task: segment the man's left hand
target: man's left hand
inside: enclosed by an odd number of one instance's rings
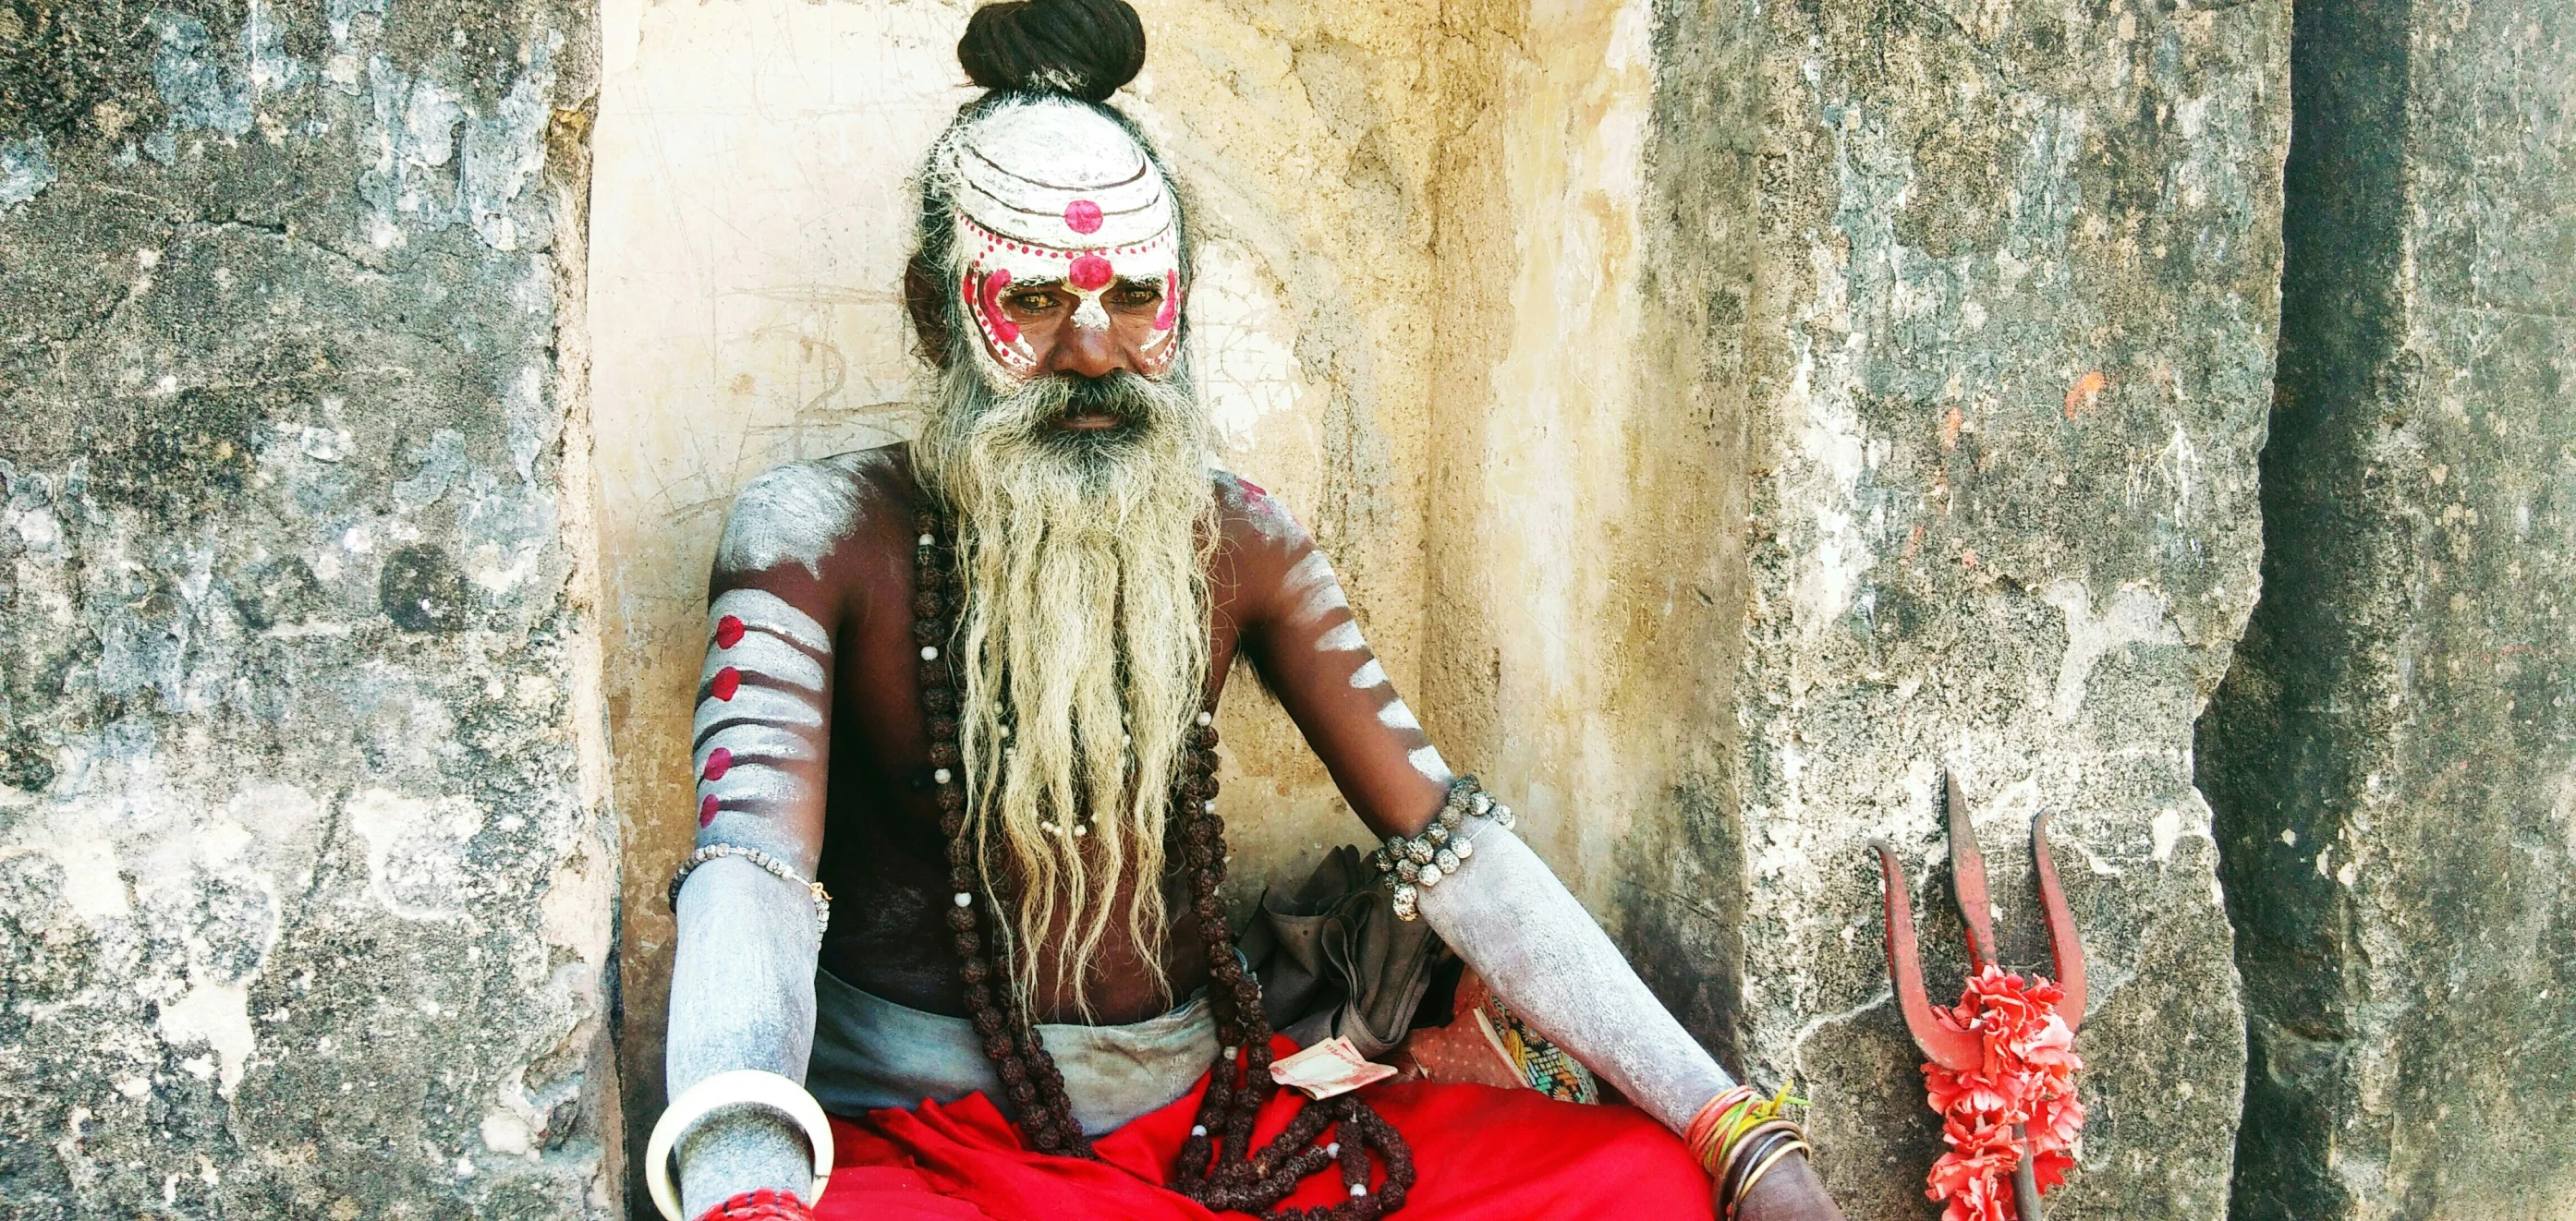
[[[1736,1221],[1844,1221],[1844,1215],[1829,1197],[1819,1176],[1803,1152],[1794,1152],[1764,1174],[1737,1208]]]

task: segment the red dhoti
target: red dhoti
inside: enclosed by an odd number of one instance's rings
[[[1403,1221],[1579,1221],[1706,1221],[1712,1214],[1710,1182],[1677,1137],[1633,1106],[1562,1103],[1530,1090],[1428,1081],[1371,1086],[1362,1093],[1410,1145],[1418,1177],[1397,1217]],[[982,1093],[953,1102],[833,1119],[837,1166],[815,1216],[819,1221],[1209,1221],[1218,1215],[1163,1185],[1193,1124],[1205,1077],[1187,1095],[1093,1142],[1098,1162],[1028,1151],[1014,1128]],[[1285,1127],[1305,1098],[1282,1088],[1263,1106],[1255,1140],[1264,1143]],[[1327,1168],[1282,1202],[1290,1207],[1331,1204],[1346,1193],[1339,1174]]]

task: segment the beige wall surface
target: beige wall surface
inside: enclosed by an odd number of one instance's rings
[[[1589,900],[1604,897],[1619,807],[1584,797],[1641,792],[1618,718],[1597,715],[1622,677],[1611,618],[1659,613],[1599,574],[1609,555],[1594,507],[1617,504],[1636,460],[1622,434],[1634,383],[1641,132],[1648,89],[1645,4],[1514,6],[1467,14],[1408,4],[1146,4],[1149,67],[1116,101],[1145,125],[1182,181],[1199,245],[1191,353],[1216,423],[1215,460],[1282,495],[1332,554],[1373,642],[1457,767],[1489,771],[1530,810],[1534,838]],[[907,241],[908,174],[952,110],[972,97],[952,54],[971,4],[922,0],[654,4],[612,0],[603,8],[604,80],[596,143],[591,299],[607,675],[617,808],[628,834],[623,934],[625,1067],[639,1117],[657,1109],[670,920],[657,896],[692,835],[685,726],[701,643],[705,572],[732,491],[771,464],[911,436],[924,383],[896,297]],[[1364,835],[1277,707],[1242,682],[1226,710],[1226,806],[1245,892]],[[1421,673],[1431,652],[1474,673],[1445,680]],[[1534,62],[1495,30],[1541,34]]]

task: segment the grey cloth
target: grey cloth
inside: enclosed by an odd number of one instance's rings
[[[1239,949],[1263,985],[1263,1009],[1273,1028],[1305,1046],[1337,1035],[1349,1038],[1363,1056],[1376,1057],[1404,1039],[1446,948],[1426,922],[1397,919],[1388,896],[1356,847],[1337,847],[1295,891],[1265,890],[1253,919],[1238,939]]]
[[[816,1022],[805,1086],[826,1111],[844,1115],[916,1106],[926,1099],[949,1103],[980,1090],[1016,1119],[1014,1108],[968,1019],[924,1012],[872,995],[818,969],[815,980]],[[1162,1015],[1124,1026],[1040,1024],[1037,1031],[1063,1077],[1076,1119],[1091,1136],[1103,1135],[1184,1095],[1208,1069],[1217,1052],[1214,1020],[1203,993]]]
[[[1238,940],[1238,951],[1263,983],[1265,1013],[1274,1029],[1305,1045],[1337,1035],[1349,1037],[1364,1055],[1378,1056],[1403,1038],[1444,948],[1425,922],[1400,922],[1355,847],[1338,847],[1295,892],[1265,891],[1253,920]],[[827,1111],[844,1115],[916,1106],[926,1099],[949,1103],[980,1090],[1016,1119],[1016,1113],[969,1020],[924,1012],[869,994],[820,969],[815,976],[816,1019],[806,1086]],[[1122,1027],[1041,1023],[1036,1029],[1065,1082],[1077,1121],[1093,1136],[1103,1135],[1186,1094],[1213,1063],[1217,1051],[1214,1017],[1202,992],[1166,1014]]]

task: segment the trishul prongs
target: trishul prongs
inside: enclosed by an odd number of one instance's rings
[[[1981,1067],[1983,1054],[1978,1034],[1941,1022],[1925,990],[1911,910],[1910,892],[1895,850],[1883,840],[1872,840],[1883,876],[1887,954],[1895,995],[1911,1036],[1926,1057],[1943,1068],[1958,1073]],[[1970,812],[1954,773],[1944,773],[1944,798],[1955,890],[1966,930],[1972,973],[1998,961],[1984,861],[1973,831]],[[2033,821],[2032,840],[2037,887],[2046,918],[2056,979],[2063,995],[2058,1009],[2070,1033],[2081,1025],[2087,998],[2082,946],[2056,872],[2045,833],[2050,817],[2044,812]],[[2031,1157],[2024,1155],[2014,1173],[2017,1215],[2027,1221],[2042,1221]]]

